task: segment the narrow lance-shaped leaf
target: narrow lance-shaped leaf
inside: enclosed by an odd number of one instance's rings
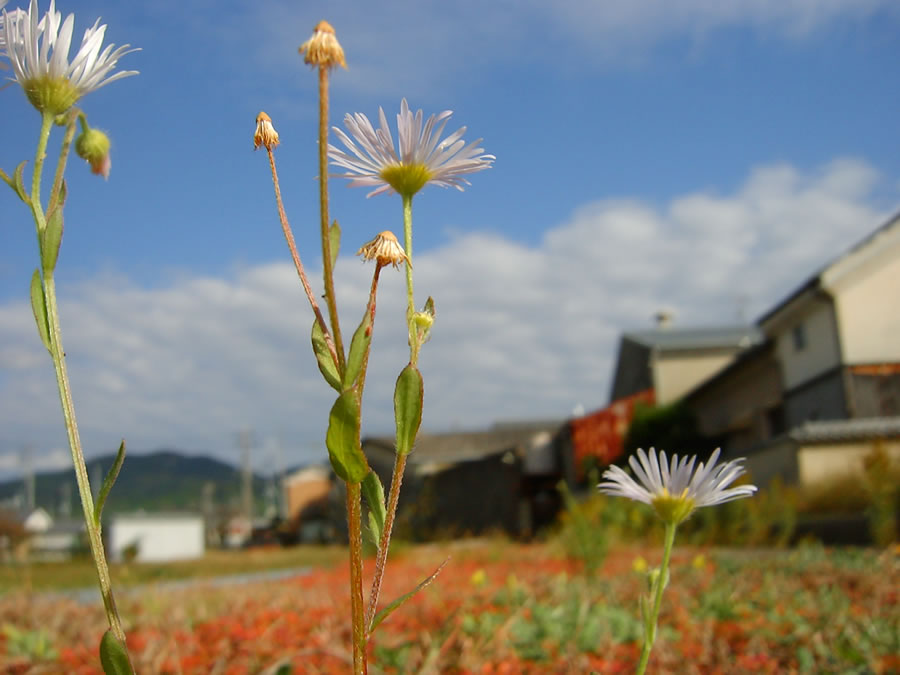
[[[63,232],[63,210],[61,205],[57,205],[51,212],[47,214],[47,221],[46,226],[41,235],[41,253],[42,265],[45,272],[51,272],[55,269],[56,265]]]
[[[360,445],[360,412],[354,391],[349,391],[341,394],[331,409],[326,437],[326,444],[333,469],[342,480],[352,483],[360,483],[370,471]]]
[[[412,450],[422,418],[423,394],[423,382],[422,377],[418,369],[411,365],[407,365],[401,373],[397,380],[394,396],[394,402],[396,429],[396,449],[398,454],[407,454]]]
[[[64,178],[60,185],[60,189],[58,194],[55,200],[51,202],[50,206],[53,208],[57,206],[60,208],[64,207],[67,196],[67,184]]]
[[[425,579],[412,590],[396,599],[374,616],[369,631],[371,633],[391,614],[417,593],[432,583],[437,576],[450,559],[448,557],[435,571],[434,573]]]
[[[370,310],[367,306],[363,319],[353,335],[347,360],[344,376],[344,390],[352,387],[359,376],[369,350],[371,342],[373,323],[373,318]]]
[[[18,165],[14,171],[12,187],[23,202],[30,205],[31,201],[25,189],[24,182],[24,169],[27,162],[23,161]]]
[[[101,663],[103,670],[106,675],[132,675],[133,671],[130,662],[125,646],[115,637],[111,630],[107,630],[104,634],[101,640],[99,650]]]
[[[94,516],[95,524],[99,527],[101,523],[102,511],[109,493],[118,476],[124,461],[126,452],[125,443],[124,438],[121,442],[113,463],[103,482],[96,501],[94,512]]]
[[[314,320],[312,328],[312,345],[319,369],[327,383],[334,388],[337,392],[342,392],[341,380],[339,375],[337,366],[328,347],[324,334],[318,320]]]
[[[33,313],[36,321],[38,331],[42,341],[47,350],[51,351],[48,319],[46,311],[45,297],[40,273],[39,269],[35,269],[31,280],[30,293]]]
[[[341,229],[336,219],[334,220],[328,232],[332,269],[336,263],[339,251],[341,238]]]
[[[384,527],[386,512],[384,490],[379,477],[374,471],[370,471],[366,476],[362,483],[362,491],[369,509],[369,514],[368,519],[375,546],[379,546]]]

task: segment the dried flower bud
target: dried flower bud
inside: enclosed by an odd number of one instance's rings
[[[265,146],[268,150],[272,150],[279,145],[279,136],[272,123],[271,119],[266,113],[261,111],[258,115],[256,119],[257,124],[254,136],[254,149],[257,149],[261,145]]]
[[[323,20],[315,27],[312,37],[299,48],[299,52],[304,55],[304,62],[309,65],[332,68],[338,65],[347,68],[343,50],[336,37],[334,29],[328,22]]]
[[[85,123],[82,131],[75,141],[75,147],[77,155],[87,161],[95,175],[100,175],[107,179],[111,168],[111,162],[109,157],[110,141],[105,133],[97,129],[87,128]]]
[[[362,256],[366,260],[376,260],[377,264],[381,266],[392,264],[395,269],[401,261],[409,264],[409,259],[394,234],[390,231],[384,231],[379,234],[371,241],[362,246],[356,254]]]

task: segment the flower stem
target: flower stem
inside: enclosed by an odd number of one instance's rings
[[[380,590],[383,581],[395,517],[407,456],[406,454],[396,453],[394,466],[386,508],[385,520],[381,538],[378,544],[373,582],[368,606],[366,614],[366,626],[368,631],[376,614]]]
[[[76,122],[79,118],[84,119],[83,114],[77,108],[73,108],[68,115],[65,134],[63,139],[59,162],[58,162],[53,183],[47,211],[49,213],[55,208],[60,197],[68,155],[70,150],[72,141],[74,137],[76,128]]]
[[[329,97],[328,80],[328,66],[319,66],[319,137],[318,141],[319,161],[320,212],[321,242],[322,246],[324,289],[337,353],[339,374],[343,375],[345,367],[345,357],[338,315],[336,296],[333,279],[333,268],[329,228],[328,179],[327,152]]]
[[[81,445],[65,360],[65,353],[62,344],[54,277],[52,272],[45,272],[44,287],[52,357],[54,364],[62,409],[75,471],[77,484],[82,505],[91,552],[97,572],[103,602],[110,628],[124,648],[126,644],[126,639],[117,610],[112,588],[110,575],[103,544],[100,525],[96,523],[94,505],[88,474]]]
[[[650,617],[645,617],[645,632],[640,661],[636,673],[640,675],[644,674],[649,661],[650,654],[655,640],[657,624],[663,594],[668,576],[668,571],[677,525],[673,523],[666,523],[663,558],[658,577],[653,588],[654,594]]]
[[[53,122],[53,116],[45,111],[42,115],[42,121],[35,158],[34,170],[32,178],[31,203],[32,210],[39,236],[46,226],[45,216],[41,206],[40,195],[40,187],[44,162],[46,154],[46,149]]]
[[[283,232],[299,277],[315,315],[316,320],[321,327],[325,340],[335,364],[338,363],[337,351],[326,322],[323,317],[315,296],[304,270],[290,225],[284,209],[274,157],[273,149],[267,146],[267,150],[273,181],[278,212]]]
[[[412,195],[403,194],[403,203],[404,247],[407,256],[406,271],[407,295],[408,304],[407,313],[410,353],[410,364],[415,367],[417,363],[419,348],[419,342],[414,319],[415,308],[414,297],[412,263],[413,254],[412,247]]]
[[[350,555],[350,567],[352,630],[353,671],[355,675],[366,675],[367,671],[366,652],[366,629],[362,588],[362,548],[361,525],[361,484],[348,481],[346,485],[347,489],[347,505]]]

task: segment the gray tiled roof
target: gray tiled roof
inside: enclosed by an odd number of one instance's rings
[[[409,461],[465,462],[484,458],[511,449],[520,447],[527,448],[528,444],[542,431],[554,433],[562,426],[563,422],[555,421],[537,425],[524,422],[521,426],[505,424],[500,427],[485,431],[456,432],[432,434],[424,433],[420,434],[416,441],[414,450],[409,456]],[[380,447],[393,453],[394,437],[371,437],[363,440],[363,448]]]
[[[841,420],[824,420],[808,421],[793,429],[789,433],[790,438],[798,442],[819,442],[861,440],[884,438],[900,438],[900,416],[884,417],[860,418]]]
[[[663,350],[680,350],[748,347],[761,343],[764,339],[761,331],[755,326],[739,325],[698,328],[671,328],[625,333],[623,337],[648,347]]]

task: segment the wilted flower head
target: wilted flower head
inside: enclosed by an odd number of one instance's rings
[[[714,505],[751,495],[758,489],[751,484],[732,488],[726,487],[745,472],[740,459],[715,466],[721,450],[715,449],[707,463],[701,462],[694,472],[695,456],[679,458],[676,453],[669,462],[664,451],[657,456],[655,449],[651,448],[649,455],[642,449],[637,450],[638,462],[634,456],[629,458],[629,464],[638,480],[637,482],[618,466],[610,466],[602,476],[607,481],[599,484],[600,491],[615,496],[622,496],[651,505],[664,522],[677,524],[687,519],[696,508]]]
[[[400,262],[404,262],[409,263],[409,259],[394,234],[390,231],[383,231],[376,236],[373,240],[365,244],[357,251],[357,255],[361,255],[366,260],[376,260],[377,265],[384,266],[391,263],[395,269]]]
[[[261,144],[270,150],[274,149],[279,143],[279,136],[272,123],[271,119],[266,113],[261,111],[256,118],[257,127],[254,136],[254,149],[258,149]]]
[[[40,20],[37,0],[32,0],[28,10],[3,11],[2,40],[16,78],[29,100],[38,110],[56,115],[65,112],[79,99],[88,93],[118,79],[137,74],[137,71],[122,71],[109,76],[121,56],[136,50],[126,45],[114,50],[112,44],[101,50],[106,25],[99,26],[99,19],[85,32],[79,50],[70,64],[68,58],[74,25],[74,14],[68,15],[60,27],[61,14],[55,10],[55,0],[51,0],[48,12]]]
[[[393,139],[383,109],[379,108],[380,128],[375,130],[365,114],[345,115],[344,122],[351,136],[335,127],[334,131],[350,153],[329,144],[328,149],[332,163],[349,171],[338,176],[352,179],[350,186],[373,186],[377,188],[366,196],[393,191],[410,198],[428,183],[460,189],[469,184],[462,176],[489,168],[495,159],[494,155],[486,155],[478,145],[482,138],[467,145],[462,139],[467,127],[461,128],[443,140],[439,137],[453,112],[445,111],[437,115],[431,115],[423,126],[423,114],[421,110],[413,114],[404,98],[397,119],[399,149],[395,150]]]
[[[328,22],[323,20],[315,27],[312,37],[299,47],[299,52],[304,55],[304,62],[310,65],[332,68],[338,65],[347,68],[343,50],[336,37],[334,29]]]

